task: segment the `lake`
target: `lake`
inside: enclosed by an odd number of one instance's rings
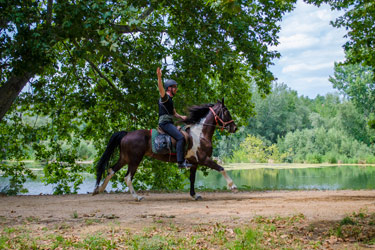
[[[253,169],[227,170],[234,182],[240,189],[251,190],[326,190],[353,189],[375,189],[375,166],[368,166],[355,165],[351,166],[333,166],[325,167],[303,168],[300,167],[296,168],[291,167],[287,168],[264,168],[260,167]],[[220,173],[210,170],[208,176],[204,176],[202,172],[198,171],[196,182],[197,189],[223,189],[226,185],[225,180]],[[53,185],[44,185],[39,178],[34,181],[30,180],[26,182],[24,186],[29,190],[28,195],[49,194],[53,194]],[[80,194],[85,194],[93,191],[95,183],[95,179],[94,175],[86,174],[85,179],[78,192]],[[0,176],[0,190],[6,186],[8,182],[6,178]],[[114,191],[109,183],[106,191]],[[187,184],[186,189],[190,186]]]

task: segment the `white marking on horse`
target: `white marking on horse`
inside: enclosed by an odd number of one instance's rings
[[[142,196],[138,196],[133,187],[131,178],[131,174],[129,173],[125,178],[125,180],[127,184],[131,194],[134,198],[136,201],[140,201],[144,198]]]
[[[237,187],[233,182],[232,180],[228,175],[225,170],[222,170],[221,172],[227,183],[227,185],[228,189],[232,190],[237,189]]]
[[[205,122],[206,118],[203,118],[200,122],[199,124],[194,124],[196,125],[191,126],[190,130],[190,134],[192,138],[192,148],[187,152],[186,157],[186,158],[195,157],[198,162],[197,152],[200,146],[200,140],[202,136],[203,130],[203,126]]]

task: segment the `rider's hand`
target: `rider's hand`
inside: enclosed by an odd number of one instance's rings
[[[161,78],[162,76],[162,72],[159,66],[157,69],[157,74],[158,78]]]

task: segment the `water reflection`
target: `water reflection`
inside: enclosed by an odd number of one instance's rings
[[[281,189],[295,189],[302,190],[313,189],[326,190],[349,189],[375,189],[375,167],[371,166],[337,166],[333,167],[311,168],[281,169],[261,169],[237,170],[227,171],[239,188],[254,190]],[[225,187],[226,183],[224,178],[219,173],[211,172],[205,178],[201,172],[197,177],[197,185],[203,188],[221,189]]]
[[[253,190],[283,190],[287,189],[300,190],[318,189],[323,190],[352,189],[375,189],[375,167],[371,166],[338,166],[334,167],[310,168],[282,169],[274,169],[266,168],[242,170],[233,170],[228,172],[237,186],[242,189]],[[223,189],[226,185],[225,180],[220,173],[213,171],[209,171],[209,176],[203,176],[202,172],[198,171],[196,183],[196,188],[219,189]],[[44,185],[40,177],[35,181],[30,180],[23,185],[29,190],[29,195],[48,194],[53,194],[53,185]],[[91,174],[85,174],[85,179],[78,192],[80,194],[85,194],[93,191],[95,183],[95,176]],[[8,183],[8,179],[0,176],[0,189],[5,187]],[[106,190],[108,191],[115,191],[110,182]],[[185,189],[190,189],[188,184]]]

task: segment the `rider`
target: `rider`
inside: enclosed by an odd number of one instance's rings
[[[173,123],[173,117],[180,119],[186,119],[186,116],[179,115],[174,108],[173,100],[172,99],[177,91],[177,82],[171,79],[166,81],[163,88],[162,79],[162,71],[158,66],[157,71],[159,92],[161,97],[158,102],[159,108],[159,127],[169,135],[174,138],[177,142],[176,148],[177,154],[177,160],[179,168],[188,168],[192,166],[184,158],[184,147],[185,141],[184,137],[181,133],[176,127]]]

